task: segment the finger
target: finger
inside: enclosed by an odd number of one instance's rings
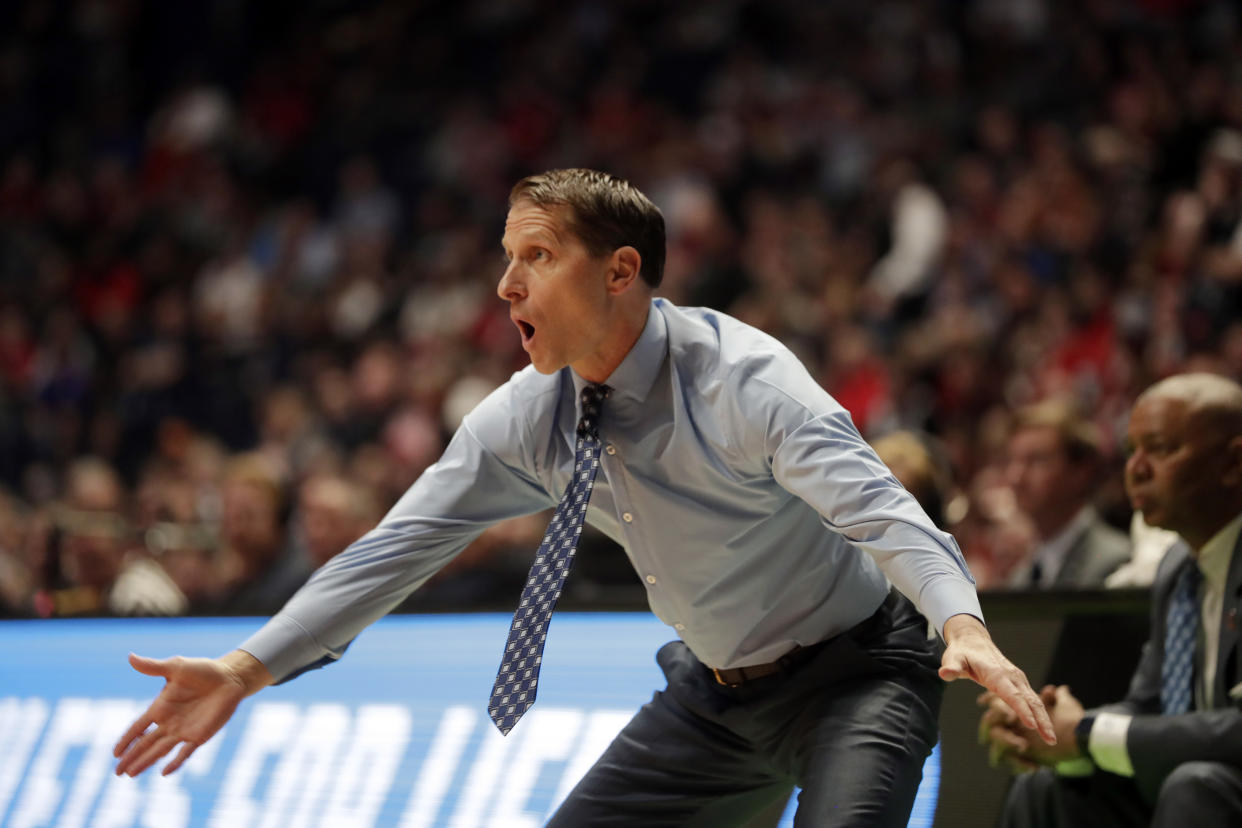
[[[989,765],[994,768],[1009,762],[1009,757],[1021,754],[1027,747],[1026,741],[1012,734],[1000,733],[989,744]]]
[[[1015,667],[1000,676],[991,687],[997,694],[1014,712],[1022,723],[1030,729],[1036,729],[1037,723],[1034,710],[1037,706],[1042,709],[1043,704],[1026,679],[1025,674]]]
[[[946,652],[939,671],[939,676],[943,681],[950,682],[969,676],[969,669],[964,658]]]
[[[149,709],[146,713],[135,721],[118,741],[114,747],[113,752],[113,756],[119,758],[133,742],[137,738],[144,733],[154,720]]]
[[[1020,704],[1012,704],[1020,719],[1029,729],[1036,730],[1047,744],[1055,745],[1057,741],[1054,728],[1045,703],[1042,697],[1034,692],[1026,682],[1025,676],[1020,673],[1021,682],[1014,680],[1016,696],[1020,700]],[[1051,690],[1055,700],[1055,688],[1050,685],[1042,689],[1041,693]]]
[[[986,743],[989,729],[997,724],[1012,725],[1016,718],[1011,707],[993,693],[988,708],[981,716],[978,731],[978,739],[980,744]]]
[[[1014,724],[1016,718],[1012,710],[1006,705],[1003,707],[995,706],[986,711],[981,718],[989,727],[999,725],[1008,727]]]
[[[170,735],[161,735],[155,739],[140,753],[134,759],[127,768],[125,772],[132,777],[136,777],[169,752],[180,740]]]
[[[1029,743],[1027,739],[1008,729],[1001,727],[994,727],[989,732],[990,741],[994,745],[1001,745],[1008,751],[1021,755],[1026,753],[1029,748]]]
[[[998,728],[1009,729],[1003,723],[999,723],[993,720],[981,720],[977,732],[977,739],[979,744],[987,744],[991,739],[991,735],[994,729]]]
[[[996,694],[989,690],[985,690],[977,696],[976,701],[977,706],[985,707],[991,704],[994,699],[996,699]]]
[[[1014,721],[1016,717],[1013,708],[1001,697],[997,696],[992,701],[988,708],[983,715],[1006,720],[1010,722]]]
[[[1036,728],[1047,745],[1055,745],[1057,741],[1055,730],[1050,716],[1047,711],[1046,707],[1041,704],[1035,709],[1036,723]]]
[[[1003,758],[1004,750],[1003,746],[993,743],[989,743],[988,748],[988,761],[989,767],[994,768],[998,767]]]
[[[152,729],[140,736],[130,745],[126,749],[120,757],[114,770],[115,774],[119,776],[129,772],[139,759],[162,734],[156,729]]]
[[[1054,703],[1057,695],[1057,687],[1050,685],[1045,685],[1038,693],[1040,700],[1046,705],[1050,705]]]
[[[174,772],[178,769],[187,761],[197,748],[197,744],[190,742],[185,742],[182,746],[173,760],[163,768],[162,775],[166,776]]]
[[[158,660],[144,657],[130,652],[128,659],[132,667],[139,672],[147,675],[168,678],[170,674],[170,665],[168,660]]]
[[[1019,719],[1027,728],[1037,731],[1045,742],[1050,745],[1055,745],[1057,741],[1051,719],[1044,704],[1029,686],[1024,684],[1015,687],[1013,692],[1004,696],[1006,702],[1010,704]]]

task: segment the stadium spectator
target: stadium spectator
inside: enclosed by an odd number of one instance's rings
[[[52,531],[48,535],[49,548],[46,556],[43,588],[35,595],[35,612],[47,616],[67,616],[110,613],[120,615],[171,615],[184,613],[186,601],[162,569],[145,554],[135,538],[131,522],[127,519],[124,488],[115,470],[99,458],[87,457],[75,461],[68,470],[65,499],[51,508]]]
[[[286,507],[284,484],[262,455],[251,453],[237,456],[228,462],[220,484],[221,507],[219,529],[221,541],[221,568],[227,592],[218,609],[230,613],[265,613],[279,608],[307,578],[311,570],[309,564],[287,540],[284,511]]]
[[[492,16],[465,4],[254,3],[214,17],[209,33],[146,4],[15,2],[0,8],[0,224],[0,482],[37,518],[76,458],[92,453],[117,468],[129,488],[177,430],[214,443],[224,457],[259,449],[296,483],[316,471],[341,471],[376,488],[387,507],[452,428],[427,429],[460,377],[500,381],[523,361],[495,295],[497,206],[517,173],[579,164],[616,170],[652,194],[670,219],[667,294],[676,302],[709,304],[762,327],[788,344],[871,436],[904,427],[941,440],[971,499],[958,531],[968,558],[1000,573],[994,490],[973,481],[993,462],[989,418],[1056,394],[1074,399],[1107,437],[1117,434],[1136,392],[1158,378],[1204,364],[1242,378],[1242,73],[1242,22],[1230,0],[1175,4],[1025,3],[1019,15],[995,3],[687,3],[638,8],[529,2]],[[500,37],[538,31],[550,60],[494,45]],[[213,524],[214,480],[195,481],[200,520]],[[1106,486],[1100,511],[1120,526],[1129,510]]]
[[[897,479],[915,498],[923,509],[939,528],[949,528],[948,510],[953,496],[951,476],[943,459],[937,455],[927,437],[907,431],[895,431],[881,436],[872,442],[872,446],[880,458],[889,468]]]
[[[1035,544],[1026,557],[1014,565],[1007,580],[1009,587],[1034,589],[1103,587],[1106,577],[1130,558],[1130,543],[1126,534],[1107,524],[1091,503],[1102,475],[1100,441],[1097,430],[1063,401],[1053,399],[1020,409],[1015,415],[1007,453],[1006,476],[1019,508],[1027,516],[1035,532]]]
[[[34,579],[38,561],[32,558],[30,541],[32,534],[30,516],[26,507],[6,492],[0,491],[0,615],[24,615],[30,612],[29,600],[34,593]]]
[[[317,475],[306,479],[299,487],[297,520],[306,559],[313,569],[321,566],[377,523],[382,514],[378,500],[372,492],[359,484],[339,475]]]

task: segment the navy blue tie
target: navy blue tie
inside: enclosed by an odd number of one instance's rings
[[[1196,650],[1199,616],[1198,589],[1203,577],[1195,562],[1190,561],[1180,574],[1174,586],[1167,612],[1162,673],[1161,703],[1164,714],[1176,714],[1188,712],[1191,708],[1193,693],[1194,655]]]
[[[562,496],[533,563],[508,635],[501,664],[488,705],[489,715],[503,735],[507,735],[535,700],[542,654],[550,619],[573,561],[592,488],[599,465],[600,445],[598,434],[599,406],[610,390],[606,385],[588,385],[581,392],[582,417],[578,424],[575,460],[573,475]]]

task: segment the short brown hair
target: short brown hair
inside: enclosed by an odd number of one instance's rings
[[[1099,462],[1102,451],[1102,441],[1099,430],[1093,423],[1086,419],[1072,403],[1064,399],[1052,398],[1017,409],[1013,419],[1011,434],[1027,429],[1048,428],[1055,431],[1068,460],[1075,464]]]
[[[582,241],[593,256],[604,256],[623,246],[634,246],[641,258],[640,275],[649,286],[656,289],[662,281],[666,245],[664,219],[658,207],[628,181],[607,173],[586,169],[572,168],[553,170],[521,179],[511,190],[509,201],[511,208],[518,200],[525,199],[540,207],[564,205],[571,209],[569,229]]]
[[[286,506],[285,500],[286,496],[284,481],[267,457],[255,450],[236,455],[229,460],[222,475],[222,484],[238,484],[252,487],[266,497],[279,519],[283,520],[283,512]]]

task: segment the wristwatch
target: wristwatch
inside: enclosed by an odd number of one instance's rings
[[[1080,720],[1075,729],[1075,735],[1076,743],[1081,754],[1086,757],[1090,757],[1089,746],[1089,738],[1096,718],[1095,714],[1086,714]]]

